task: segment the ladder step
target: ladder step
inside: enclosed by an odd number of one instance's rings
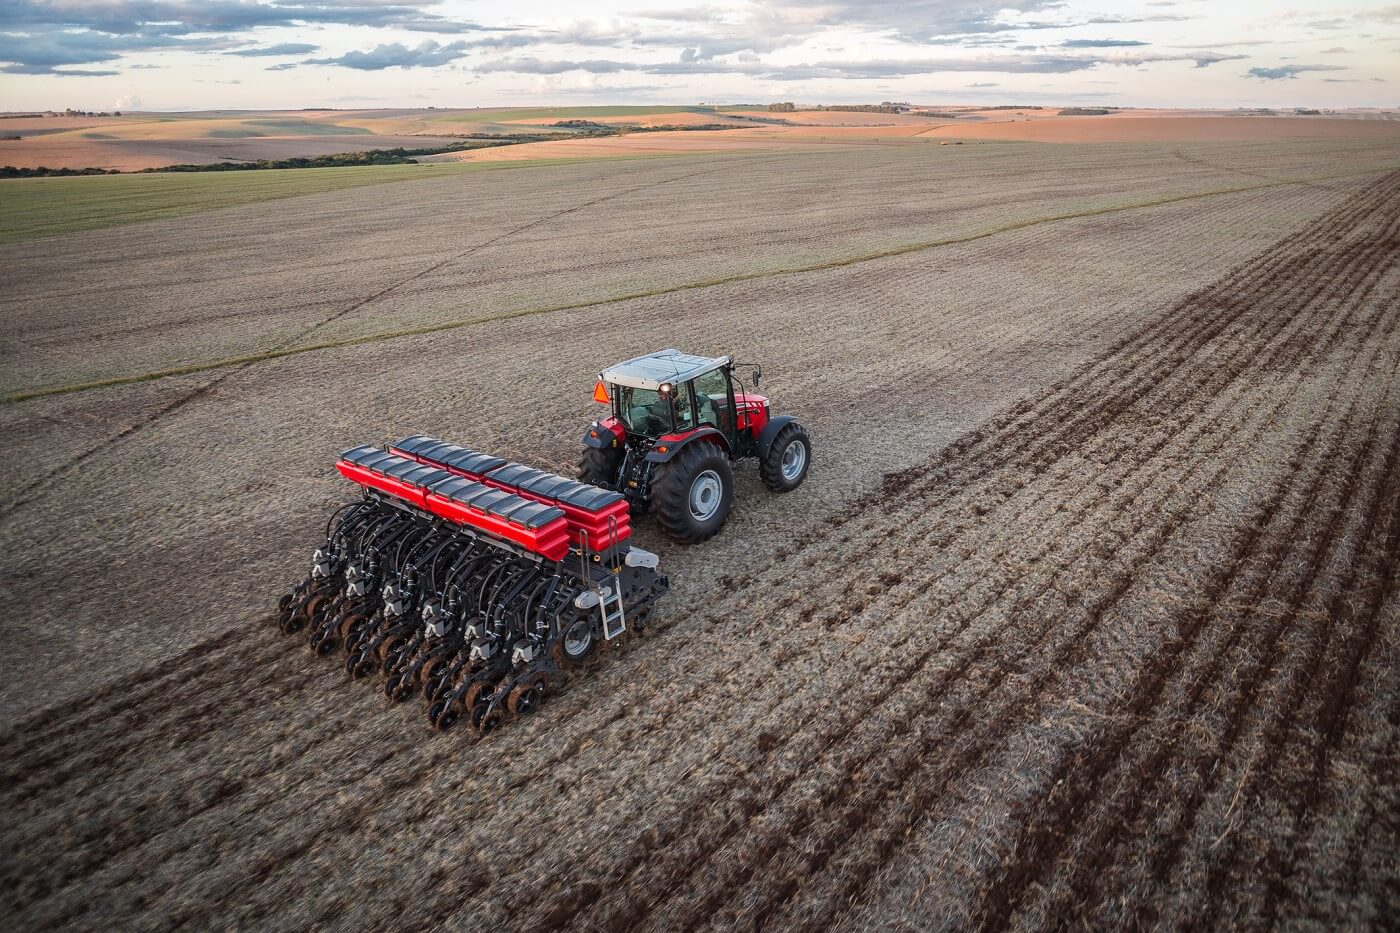
[[[622,634],[626,630],[625,610],[620,583],[615,577],[612,585],[602,589],[598,605],[605,640],[610,640]]]

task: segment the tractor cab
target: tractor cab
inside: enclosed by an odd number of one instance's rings
[[[688,355],[676,350],[665,350],[621,363],[601,372],[594,398],[611,404],[612,414],[630,438],[655,441],[674,440],[705,429],[719,433],[728,451],[737,457],[744,456],[767,421],[768,399],[735,389],[734,363],[730,357],[712,358]],[[755,384],[760,373],[754,370]]]
[[[652,511],[670,535],[687,543],[703,540],[718,532],[733,502],[733,462],[757,457],[764,482],[777,492],[797,487],[805,477],[810,459],[810,442],[804,429],[790,416],[772,417],[768,398],[748,392],[736,374],[732,357],[701,357],[667,349],[616,364],[602,371],[594,390],[594,401],[611,406],[609,416],[594,422],[585,436],[579,475],[584,481],[623,493],[636,511]],[[762,371],[755,366],[751,378],[756,388]]]

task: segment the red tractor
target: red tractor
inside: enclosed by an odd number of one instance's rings
[[[760,476],[770,489],[784,493],[803,482],[812,461],[809,433],[791,415],[771,416],[769,399],[736,387],[735,364],[730,357],[707,358],[666,349],[620,363],[600,373],[594,400],[611,405],[612,415],[592,424],[586,434],[579,474],[582,481],[624,494],[635,513],[652,512],[666,534],[683,543],[698,543],[718,534],[733,507],[734,463],[750,458],[758,460]],[[762,369],[754,367],[752,382],[757,388]]]

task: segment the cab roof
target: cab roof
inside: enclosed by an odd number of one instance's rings
[[[729,356],[713,358],[689,355],[671,347],[616,364],[600,373],[600,378],[605,382],[629,387],[656,390],[663,383],[680,384],[715,370],[732,362]]]

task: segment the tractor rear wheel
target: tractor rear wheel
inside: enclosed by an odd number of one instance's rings
[[[674,539],[685,544],[699,543],[712,537],[722,528],[732,508],[734,492],[734,480],[732,466],[725,452],[714,444],[697,440],[684,447],[672,460],[656,466],[651,485],[649,504],[663,530]]]
[[[811,443],[806,431],[798,422],[791,422],[780,430],[764,456],[759,459],[760,475],[764,483],[773,491],[782,492],[793,490],[803,482],[811,465]]]
[[[622,453],[621,448],[601,448],[585,447],[579,463],[578,478],[582,482],[608,489],[615,489],[618,481],[618,471],[621,465]]]

